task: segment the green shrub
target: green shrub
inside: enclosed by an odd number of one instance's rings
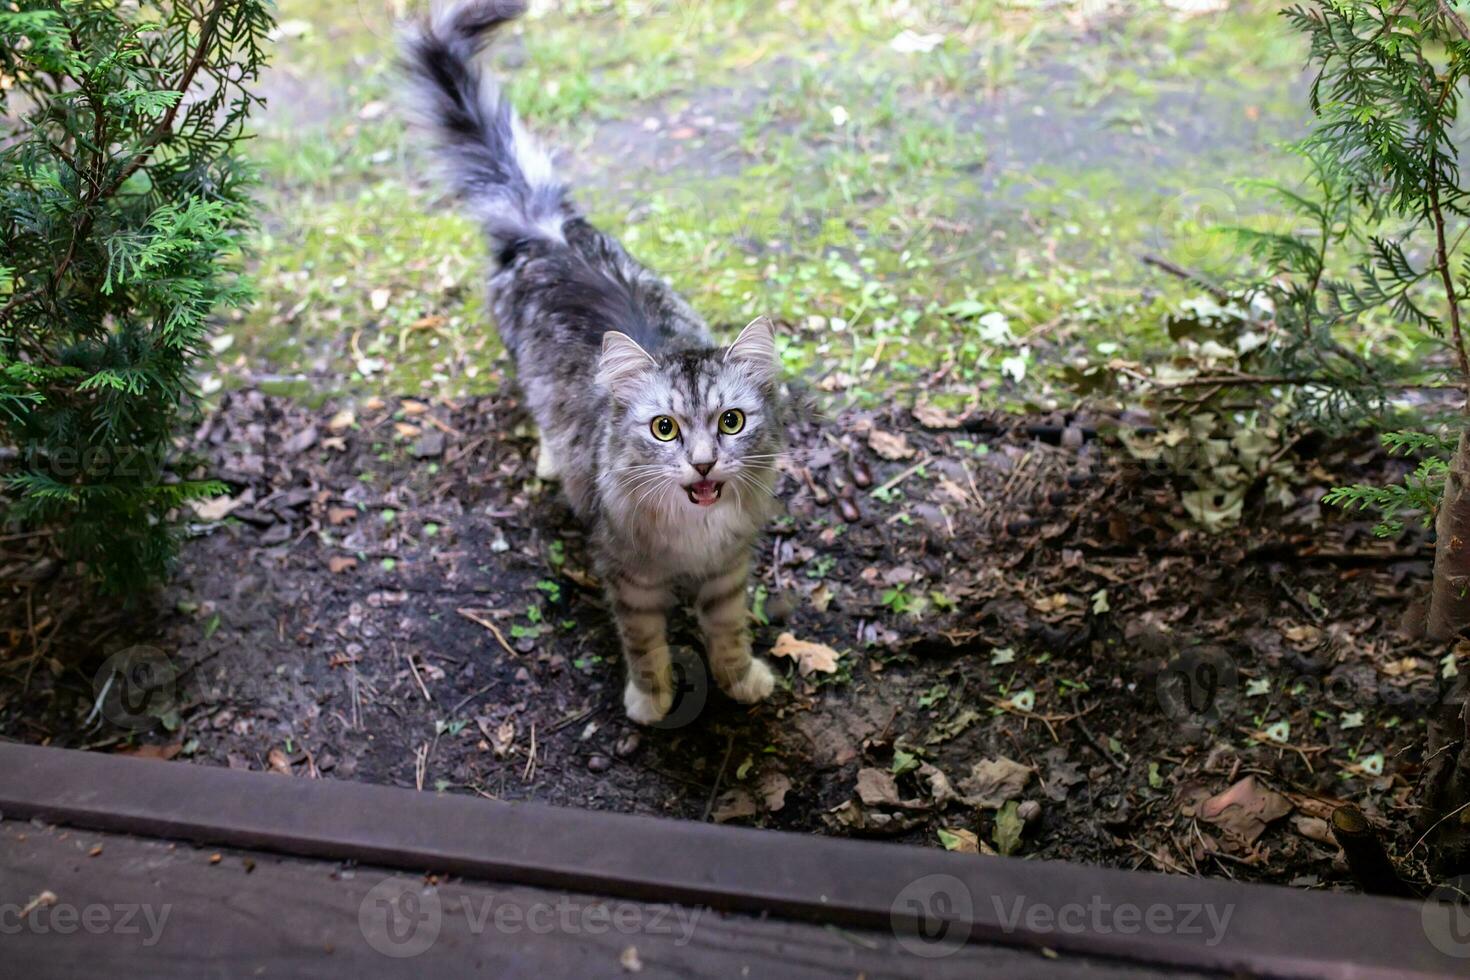
[[[2,487],[7,520],[55,529],[64,553],[111,590],[131,588],[163,575],[177,548],[176,514],[183,503],[221,491],[219,483],[195,478],[173,441],[180,424],[194,411],[192,372],[209,357],[208,326],[215,310],[242,305],[250,293],[239,272],[239,241],[250,220],[250,173],[236,155],[272,21],[269,4],[257,0],[139,3],[128,0],[18,1],[0,5],[0,440],[10,449]]]

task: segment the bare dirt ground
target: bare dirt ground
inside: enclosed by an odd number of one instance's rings
[[[234,493],[196,525],[174,582],[151,605],[102,613],[35,538],[5,541],[6,650],[0,662],[0,731],[10,738],[281,772],[283,778],[346,778],[443,791],[834,834],[884,836],[917,843],[1305,885],[1346,884],[1322,820],[1337,800],[1354,800],[1380,819],[1413,863],[1410,789],[1421,758],[1424,720],[1439,693],[1437,653],[1397,634],[1397,623],[1427,577],[1430,551],[1417,530],[1391,542],[1315,502],[1328,484],[1397,465],[1375,453],[1298,443],[1305,482],[1290,505],[1250,499],[1243,529],[1211,537],[1190,529],[1174,489],[1119,450],[1110,419],[954,415],[922,406],[850,412],[799,427],[780,493],[787,510],[759,545],[756,640],[787,680],[769,703],[745,710],[709,688],[691,652],[682,698],[665,730],[636,728],[621,717],[616,639],[586,568],[579,530],[552,487],[534,482],[530,431],[513,399],[358,404],[356,410],[318,409],[244,390],[227,396],[193,441]],[[139,661],[169,669],[140,675],[118,668]],[[686,621],[675,640],[698,649]]]

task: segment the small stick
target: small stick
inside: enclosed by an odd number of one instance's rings
[[[870,491],[871,496],[878,497],[897,486],[931,461],[925,457],[886,482]]]
[[[530,741],[527,762],[523,772],[523,782],[526,782],[533,778],[535,772],[536,764],[537,743],[536,736],[536,725],[534,722],[531,726]]]
[[[514,657],[518,655],[508,643],[502,632],[489,620],[478,614],[475,610],[468,608],[459,608],[455,611],[463,617],[489,630],[507,653]]]
[[[433,700],[427,689],[414,661],[412,653],[408,653],[405,657],[412,675],[417,683],[423,695],[428,702],[432,702]]]
[[[1342,848],[1352,874],[1367,894],[1412,898],[1418,897],[1414,891],[1399,875],[1387,855],[1377,833],[1361,809],[1350,802],[1335,809],[1331,817],[1331,827],[1334,838]]]
[[[1188,269],[1162,257],[1150,254],[1143,254],[1140,259],[1144,264],[1152,266],[1171,275],[1194,284],[1207,292],[1218,302],[1224,303],[1232,299],[1227,291],[1198,272]]]
[[[734,735],[727,735],[727,746],[715,781],[709,794],[702,818],[702,822],[709,822],[733,749],[734,741]]]
[[[1084,720],[1084,713],[1079,712],[1071,719],[1076,725],[1086,741],[1111,765],[1120,772],[1127,772],[1127,767],[1110,752],[1091,730]],[[1073,704],[1075,708],[1079,707],[1074,699]]]

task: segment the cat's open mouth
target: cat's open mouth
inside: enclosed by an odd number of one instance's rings
[[[709,480],[703,480],[684,487],[691,503],[701,506],[711,506],[719,500],[723,483]]]

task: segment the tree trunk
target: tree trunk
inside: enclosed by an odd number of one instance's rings
[[[1426,631],[1432,639],[1442,641],[1453,639],[1470,627],[1470,431],[1462,432],[1447,475],[1443,499],[1436,521],[1436,548],[1431,603]]]
[[[1470,771],[1470,704],[1466,704],[1463,678],[1440,684],[1445,694],[1430,712],[1425,767],[1420,779],[1420,827],[1428,841],[1434,869],[1441,875],[1457,875],[1470,870]],[[1450,641],[1464,634],[1470,623],[1470,431],[1462,432],[1447,476],[1444,496],[1436,521],[1436,549],[1427,634],[1437,641]]]

